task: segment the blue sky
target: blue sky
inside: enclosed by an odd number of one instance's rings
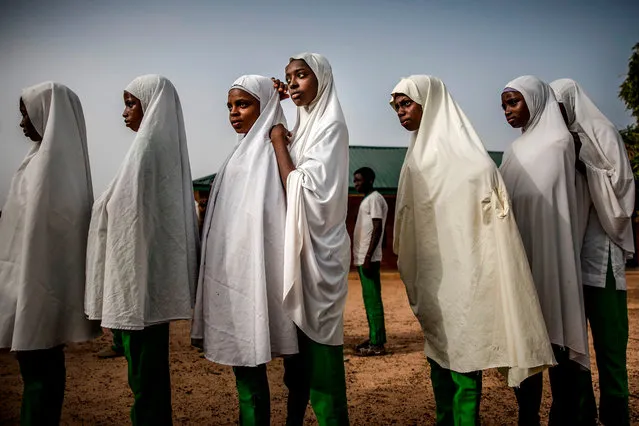
[[[86,118],[93,179],[97,197],[114,175],[134,137],[122,122],[122,89],[139,74],[158,73],[170,78],[178,89],[184,111],[193,178],[216,172],[236,140],[227,118],[226,95],[230,84],[243,73],[282,77],[289,56],[304,50],[323,53],[331,62],[353,145],[406,146],[408,138],[388,105],[389,93],[400,78],[414,73],[440,76],[471,120],[489,150],[503,150],[518,134],[505,123],[498,98],[505,83],[520,75],[533,74],[548,81],[569,76],[580,82],[602,111],[620,128],[632,121],[617,95],[619,83],[623,80],[632,46],[639,41],[639,1],[607,1],[539,0],[533,2],[430,0],[255,1],[94,1],[26,1],[16,2],[0,1],[0,184],[0,205],[6,197],[11,178],[29,147],[19,128],[18,100],[22,88],[50,79],[70,86],[81,98]],[[284,101],[290,128],[294,123],[294,106]]]

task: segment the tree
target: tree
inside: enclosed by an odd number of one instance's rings
[[[628,68],[628,72],[625,79],[620,87],[619,97],[623,100],[626,106],[632,113],[633,117],[639,120],[639,42],[633,48],[633,53],[629,59]]]
[[[636,120],[639,120],[639,42],[633,46],[633,52],[628,63],[628,72],[625,79],[620,86],[619,96]],[[637,122],[620,131],[627,149],[629,158],[635,175],[635,179],[639,179],[639,125]]]
[[[620,131],[622,137],[625,144],[630,161],[635,177],[635,179],[639,179],[639,126],[635,125],[628,126],[628,127]]]

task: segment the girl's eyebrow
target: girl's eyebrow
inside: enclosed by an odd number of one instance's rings
[[[301,71],[306,71],[306,68],[302,67],[299,67],[286,73],[286,75],[293,74],[297,73]]]

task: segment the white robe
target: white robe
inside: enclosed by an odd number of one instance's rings
[[[205,357],[210,361],[233,366],[256,366],[270,361],[274,356],[298,353],[297,331],[294,323],[287,317],[282,305],[283,292],[284,232],[286,213],[286,200],[273,147],[269,138],[270,128],[279,123],[286,124],[278,95],[270,78],[251,75],[240,77],[230,89],[240,89],[250,94],[260,102],[260,116],[248,133],[241,138],[238,145],[216,177],[210,197],[203,229],[203,242],[199,280],[191,336],[195,339],[203,339]]]
[[[99,324],[86,320],[83,308],[85,273],[86,245],[93,194],[84,119],[81,103],[76,94],[62,84],[47,82],[25,89],[21,95],[31,121],[42,138],[41,143],[35,143],[13,178],[8,198],[0,219],[0,347],[18,351],[47,349],[69,342],[87,341],[100,334]]]
[[[350,242],[345,223],[347,211],[349,178],[348,171],[348,131],[337,95],[329,62],[320,54],[304,53],[290,59],[303,59],[314,72],[319,82],[318,95],[310,106],[297,108],[297,119],[290,148],[291,157],[296,169],[289,174],[287,181],[287,211],[285,235],[284,270],[284,306],[289,316],[302,331],[313,341],[328,345],[343,345],[343,314],[347,292],[347,282],[350,259]]]
[[[631,218],[635,206],[634,177],[623,140],[616,128],[601,112],[577,83],[569,79],[561,79],[551,83],[559,102],[563,103],[567,114],[570,131],[578,133],[582,142],[580,158],[586,166],[589,194],[602,226],[612,241],[624,250],[627,256],[631,256],[635,249]]]
[[[186,138],[181,106],[176,90],[168,79],[154,74],[135,78],[126,90],[141,100],[144,117],[131,147],[117,175],[93,207],[87,254],[87,281],[85,309],[89,318],[102,320],[102,327],[126,330],[140,330],[147,326],[182,319],[190,319],[197,271],[198,231]]]
[[[523,76],[511,82],[506,86],[521,92],[532,115],[521,136],[516,139],[506,152],[500,169],[512,200],[513,208],[528,257],[551,343],[568,349],[570,358],[586,368],[590,369],[586,322],[580,273],[580,250],[583,237],[576,191],[575,149],[573,139],[566,126],[552,90],[549,85],[532,76]]]
[[[392,94],[404,94],[422,106],[423,114],[419,130],[413,133],[400,176],[396,205],[394,249],[398,256],[399,271],[406,288],[411,308],[420,322],[425,336],[425,354],[443,367],[458,372],[469,372],[499,367],[511,386],[517,386],[522,380],[554,364],[554,359],[523,245],[511,210],[509,197],[498,171],[468,119],[449,93],[442,81],[432,76],[412,76],[399,82]]]

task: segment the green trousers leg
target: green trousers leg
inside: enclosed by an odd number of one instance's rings
[[[372,262],[369,270],[365,271],[363,267],[359,266],[358,268],[362,289],[363,298],[369,327],[369,340],[372,345],[384,345],[386,342],[386,336],[384,316],[384,312],[381,293],[380,262]]]
[[[114,330],[111,330],[113,337],[113,342],[112,347],[113,351],[117,352],[118,353],[124,353],[124,347],[122,337],[122,331],[113,329]]]
[[[62,345],[51,349],[17,352],[17,357],[24,386],[21,409],[20,422],[22,426],[51,426],[59,424],[63,405],[66,377],[64,346]]]
[[[134,396],[134,403],[131,410],[131,418],[133,426],[163,426],[172,425],[171,391],[169,361],[169,323],[147,327],[140,331],[122,331],[125,353],[128,363],[128,376],[129,384]]]
[[[239,422],[240,426],[266,426],[270,425],[270,394],[266,366],[267,365],[263,364],[256,367],[232,367],[236,377],[236,385],[238,393],[239,403]]]
[[[480,406],[482,386],[482,372],[459,373],[441,367],[433,359],[428,359],[431,369],[431,380],[436,402],[436,420],[438,426],[474,426],[480,424],[479,410]]]
[[[584,286],[584,294],[586,314],[590,324],[599,376],[600,394],[599,419],[606,426],[624,426],[630,424],[629,415],[629,394],[626,355],[628,339],[628,324],[627,291],[616,290],[616,284],[610,260],[609,262],[605,288],[599,288]],[[591,385],[589,389],[592,394],[591,400],[593,405],[595,398]]]
[[[287,426],[298,426],[303,424],[304,416],[309,399],[320,426],[345,426],[349,425],[343,353],[343,346],[330,346],[317,343],[308,338],[304,333],[298,330],[298,336],[299,354],[285,358],[284,363],[285,370],[284,381],[289,391],[287,411]]]

